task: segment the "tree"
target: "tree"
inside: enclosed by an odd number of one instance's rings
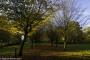
[[[50,40],[52,48],[54,45],[55,43],[57,48],[57,44],[59,39],[58,29],[54,27],[50,24],[48,24],[48,27],[47,34]]]
[[[89,18],[84,16],[83,18],[83,13],[85,9],[80,8],[76,1],[77,0],[58,0],[58,2],[61,2],[57,5],[60,6],[60,10],[59,8],[58,12],[56,12],[55,17],[54,19],[57,24],[56,25],[64,27],[63,31],[64,35],[63,37],[64,43],[64,48],[66,48],[66,44],[68,40],[68,30],[69,26],[68,26],[70,21],[74,21],[77,22],[82,23],[83,20],[85,24],[88,19]]]
[[[83,30],[83,35],[84,41],[89,43],[90,41],[90,27],[88,27]]]
[[[24,40],[21,42],[21,46],[19,52],[19,56],[22,56],[23,47],[24,43],[26,40],[28,36],[28,33],[32,31],[32,27],[33,28],[43,21],[43,19],[44,21],[46,17],[50,16],[52,8],[51,4],[52,6],[51,1],[43,0],[17,0],[13,1],[15,0],[11,0],[7,2],[6,1],[4,5],[3,2],[1,7],[3,12],[2,11],[2,15],[4,15],[8,17],[10,21],[11,20],[14,20],[11,22],[15,22],[18,26],[16,27],[19,28],[22,30],[24,36]]]
[[[6,17],[4,16],[0,16],[0,29],[4,29],[5,30],[9,28],[8,25],[10,25],[9,22],[8,22]]]
[[[0,42],[2,46],[2,43],[5,43],[5,46],[7,43],[8,45],[11,39],[11,33],[7,31],[0,29]]]
[[[8,44],[16,44],[18,42],[19,43],[20,39],[18,40],[18,38],[16,38],[16,36],[17,35],[16,32],[21,31],[14,26],[17,26],[16,24],[10,22],[7,18],[6,16],[2,16],[2,15],[0,15],[0,34],[1,32],[3,33],[1,34],[2,36],[1,36],[1,40],[4,41],[6,40],[7,43],[7,41],[10,42]],[[7,38],[10,35],[10,38]],[[6,37],[6,35],[8,36]],[[5,38],[3,36],[5,36]],[[4,32],[6,32],[4,33]],[[7,33],[8,33],[8,34]],[[20,37],[19,38],[20,38]],[[2,39],[3,38],[3,39]]]
[[[33,33],[31,34],[33,35],[30,35],[31,40],[32,44],[31,42],[31,46],[33,49],[34,43],[38,43],[41,42],[41,38],[42,34],[43,34],[42,29],[36,29],[38,30]]]
[[[68,30],[67,28],[68,33],[67,31],[68,36],[67,34],[68,38],[68,41],[66,42],[77,43],[82,42],[79,40],[82,40],[82,31],[80,26],[78,22],[72,21],[71,20],[68,24]]]

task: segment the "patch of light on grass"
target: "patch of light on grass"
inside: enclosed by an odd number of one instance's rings
[[[90,56],[90,50],[84,50],[79,52],[83,53],[81,54],[85,56]]]

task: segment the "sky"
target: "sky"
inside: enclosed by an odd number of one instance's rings
[[[77,0],[81,7],[85,9],[86,9],[84,13],[82,13],[86,16],[90,16],[90,0]],[[84,27],[90,27],[90,20],[87,21],[88,25],[87,23]]]

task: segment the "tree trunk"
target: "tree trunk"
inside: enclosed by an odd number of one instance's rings
[[[51,47],[55,46],[54,45],[54,43],[52,39],[51,41]]]
[[[64,50],[66,47],[66,41],[64,41]]]
[[[58,41],[56,39],[56,47],[58,47]]]
[[[32,39],[31,42],[31,47],[33,50],[34,43]]]
[[[25,42],[27,38],[27,32],[25,32],[24,36],[24,40],[21,41],[21,44],[19,52],[19,56],[22,56],[23,51],[23,47]]]

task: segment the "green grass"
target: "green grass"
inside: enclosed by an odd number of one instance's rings
[[[19,48],[18,47],[17,45],[15,46],[11,46],[0,48],[0,55],[4,55],[13,54],[15,53],[15,49]]]
[[[68,47],[67,48],[71,49],[82,50],[90,50],[90,44],[70,44],[66,46]]]
[[[13,54],[15,53],[15,48],[17,51],[17,53],[20,47],[20,45],[12,45],[14,46],[9,46],[0,48],[0,55],[4,55]],[[24,50],[26,48],[30,48],[30,45],[26,42],[24,46]]]
[[[65,55],[65,56],[76,56],[77,55],[77,56],[90,56],[90,44],[69,44],[67,45],[67,49],[66,50],[62,50],[63,45],[61,43],[57,50],[55,47],[53,49],[52,48],[48,47],[48,45],[47,46],[44,46],[45,44],[40,44],[41,45],[37,44],[37,45],[39,45],[39,48],[36,48],[36,49],[34,48],[34,49],[32,49],[30,48],[30,44],[27,43],[25,43],[25,45],[24,45],[24,52],[27,52],[27,51],[31,53],[34,54],[34,55],[37,54],[38,56],[40,53],[41,55],[56,55],[56,56],[59,56],[60,55],[61,56],[61,55]],[[15,48],[17,49],[17,52],[18,52],[20,46],[19,45],[9,46],[7,47],[0,48],[0,55],[8,55],[8,54],[14,54],[15,53]],[[47,48],[47,49],[42,49],[42,48]],[[60,55],[60,54],[62,54]],[[42,46],[43,45],[43,46]]]
[[[30,48],[30,44],[29,44],[26,42],[24,46],[24,52],[23,51],[24,57],[23,56],[24,60],[29,60],[27,59],[32,60],[37,60],[35,59],[40,60],[90,60],[90,44],[68,44],[66,50],[63,50],[63,44],[60,44],[58,48],[52,47],[54,48],[50,47],[50,44],[45,44],[47,43],[41,44],[37,43],[34,49],[32,49]],[[13,46],[9,46],[1,48],[0,49],[0,56],[3,56],[1,55],[6,56],[10,55],[15,56],[15,47],[17,49],[17,53],[18,51],[20,46],[19,45],[15,45]],[[25,54],[26,51],[28,53]],[[46,49],[41,49],[44,48]],[[39,48],[36,48],[37,47]]]

